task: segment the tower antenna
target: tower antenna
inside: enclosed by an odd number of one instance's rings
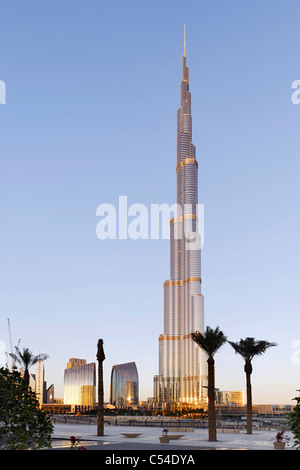
[[[186,57],[186,26],[184,23],[184,57]]]

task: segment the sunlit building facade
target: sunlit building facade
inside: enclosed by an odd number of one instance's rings
[[[77,409],[92,409],[95,407],[96,389],[96,367],[95,363],[86,364],[86,360],[83,359],[71,358],[64,372],[64,404],[73,405],[77,407]]]
[[[229,406],[232,405],[236,405],[243,406],[244,404],[244,392],[242,391],[222,391],[216,390],[215,392],[216,400],[216,404],[219,405],[225,405]]]
[[[177,112],[177,160],[176,165],[177,187],[177,216],[170,221],[170,279],[164,283],[164,332],[159,337],[159,374],[154,377],[154,399],[155,403],[174,404],[188,404],[197,406],[206,402],[207,392],[207,362],[203,352],[191,338],[191,333],[196,331],[204,332],[204,300],[201,290],[201,272],[200,263],[201,241],[198,229],[198,166],[195,147],[192,142],[191,96],[189,89],[189,69],[186,64],[186,46],[184,37],[184,53],[182,61],[181,102],[180,107]]]
[[[135,362],[128,363],[120,364],[112,366],[111,378],[110,393],[110,403],[117,408],[125,408],[133,406],[138,405],[139,399],[139,380],[137,368]]]
[[[54,402],[54,384],[50,385],[47,389],[46,393],[47,399],[46,403],[49,404],[53,404]]]

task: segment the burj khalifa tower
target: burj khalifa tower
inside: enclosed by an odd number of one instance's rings
[[[164,283],[164,331],[159,337],[159,373],[154,378],[154,401],[165,406],[173,406],[177,404],[184,404],[197,406],[205,403],[207,394],[207,364],[205,355],[192,339],[191,333],[196,331],[204,332],[204,300],[201,290],[201,241],[198,229],[198,167],[195,148],[192,141],[191,95],[189,88],[189,69],[186,64],[186,41],[184,28],[184,52],[182,60],[181,101],[177,114],[177,160],[176,164],[177,186],[177,214],[170,222],[170,279]]]

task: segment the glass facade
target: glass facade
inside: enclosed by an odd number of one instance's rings
[[[110,401],[110,403],[118,408],[122,408],[127,407],[134,405],[138,405],[139,397],[139,381],[137,368],[135,362],[131,362],[113,366],[111,374]]]
[[[96,367],[94,362],[89,364],[79,365],[67,368],[64,372],[64,404],[75,405],[92,408],[95,406],[96,388]]]

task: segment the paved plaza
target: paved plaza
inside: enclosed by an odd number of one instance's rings
[[[218,432],[217,437],[217,442],[208,442],[208,429],[195,429],[191,431],[169,432],[169,435],[179,434],[184,435],[178,439],[172,439],[168,444],[162,444],[159,439],[162,435],[162,427],[124,426],[106,425],[104,428],[104,436],[97,436],[97,426],[84,424],[64,424],[56,423],[54,427],[52,446],[53,449],[68,449],[70,446],[69,436],[75,436],[80,438],[81,444],[89,450],[105,450],[109,451],[114,450],[168,450],[172,451],[183,450],[273,450],[273,440],[277,432],[277,429],[263,430],[253,430],[253,434],[248,435],[244,429],[236,433]],[[289,446],[286,446],[285,450],[293,450],[293,434],[288,432],[286,433],[290,438]],[[125,437],[124,434],[135,433],[140,435],[136,437]]]

